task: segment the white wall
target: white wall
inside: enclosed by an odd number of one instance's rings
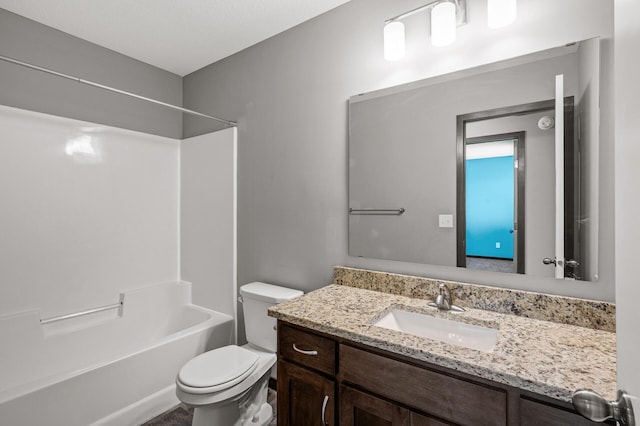
[[[124,289],[178,279],[178,162],[179,142],[166,138],[1,106],[0,111],[0,198],[2,205],[0,213],[0,315],[31,309],[41,309],[43,318],[118,302],[118,292]]]
[[[236,231],[235,227],[236,143],[236,129],[233,128],[186,139],[181,142],[180,165],[180,187],[181,279],[192,282],[193,303],[235,316],[236,298]]]
[[[637,141],[640,133],[640,87],[637,70],[640,66],[640,58],[637,53],[640,42],[640,27],[636,18],[640,15],[640,3],[636,0],[615,0],[616,31],[615,36],[615,62],[616,74],[615,99],[616,115],[615,119],[616,141],[615,159],[616,163],[616,185],[615,196],[616,218],[616,277],[618,364],[618,387],[640,398],[640,366],[638,360],[640,345],[638,334],[640,327],[640,314],[638,308],[640,297],[640,288],[638,276],[640,229],[638,225],[638,212],[640,212],[640,200],[638,194],[640,146]],[[640,413],[640,404],[635,402],[636,419]]]
[[[423,0],[354,0],[283,33],[187,76],[184,81],[184,103],[187,107],[238,119],[238,284],[259,280],[287,285],[307,291],[331,282],[333,266],[340,264],[606,300],[614,299],[613,278],[612,178],[601,181],[601,202],[609,208],[609,216],[601,215],[609,227],[602,230],[600,281],[587,284],[435,266],[349,257],[347,253],[347,100],[353,95],[537,51],[596,36],[610,37],[613,30],[612,0],[518,0],[518,21],[512,26],[498,30],[489,29],[486,24],[486,0],[468,0],[469,23],[459,29],[457,43],[444,49],[430,46],[425,14],[417,14],[407,19],[407,58],[393,63],[383,61],[383,33],[384,20],[423,4]],[[601,164],[612,164],[612,115],[603,118]],[[214,126],[185,118],[185,137],[210,132]],[[611,75],[603,71],[604,106],[610,103]],[[611,64],[609,39],[603,46],[603,64]]]

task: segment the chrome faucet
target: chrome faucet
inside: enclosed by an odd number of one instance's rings
[[[453,304],[450,290],[443,282],[438,286],[439,292],[434,302],[430,302],[429,305],[437,308],[441,310],[451,311],[450,310],[461,312],[465,310],[464,309]]]
[[[451,294],[449,289],[443,282],[439,286],[439,293],[435,299],[435,303],[438,309],[445,310],[450,310],[452,303]]]

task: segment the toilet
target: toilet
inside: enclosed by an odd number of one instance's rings
[[[246,335],[248,344],[242,346],[232,345],[226,346],[200,354],[186,363],[180,370],[176,379],[176,393],[181,402],[195,407],[192,426],[267,426],[273,417],[272,408],[267,402],[267,388],[276,360],[276,319],[267,316],[267,307],[301,296],[303,292],[287,288],[259,282],[254,282],[241,286],[240,291],[240,300],[243,305]]]

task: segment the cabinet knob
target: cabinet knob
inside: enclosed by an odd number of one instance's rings
[[[292,346],[294,350],[295,351],[302,354],[312,356],[317,356],[318,354],[319,353],[315,350],[304,350],[297,347],[295,343],[294,342]]]

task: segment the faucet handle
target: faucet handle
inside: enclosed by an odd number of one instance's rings
[[[466,310],[464,308],[457,306],[452,303],[452,299],[450,290],[446,284],[442,283],[438,285],[438,294],[433,302],[429,302],[428,305],[437,309],[442,310],[459,312],[463,312]]]
[[[451,294],[449,288],[442,282],[439,286],[439,294],[436,299],[436,303],[439,309],[450,310],[452,305]]]
[[[451,299],[451,294],[450,290],[446,284],[442,283],[440,284],[439,285],[439,294],[442,295],[450,301]]]

